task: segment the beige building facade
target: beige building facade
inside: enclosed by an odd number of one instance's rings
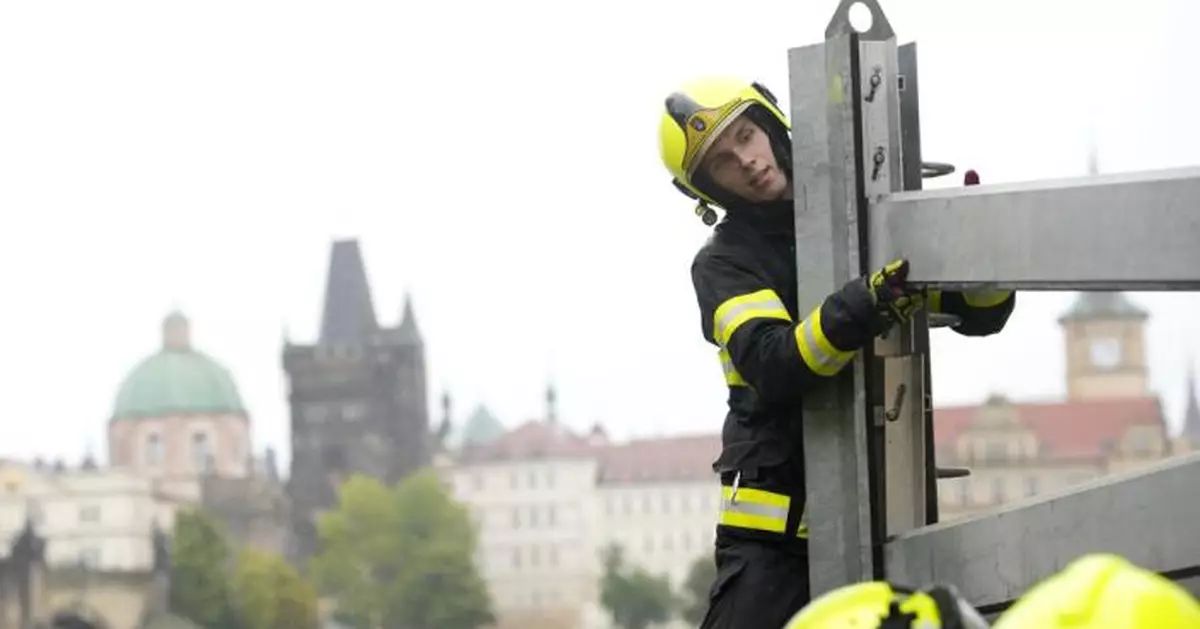
[[[574,433],[556,420],[551,406],[546,419],[529,422],[486,443],[468,441],[448,470],[456,497],[470,507],[479,528],[478,564],[489,587],[502,628],[608,629],[610,622],[599,602],[603,552],[611,545],[621,546],[628,561],[656,575],[666,575],[678,589],[694,561],[711,555],[719,494],[710,466],[719,446],[719,437],[711,435],[612,443],[598,426],[587,434]]]
[[[132,471],[86,465],[74,468],[52,465],[6,461],[0,464],[0,540],[14,540],[29,524],[45,542],[44,558],[49,568],[80,567],[103,572],[145,572],[153,566],[153,540],[156,529],[169,531],[177,509],[187,505],[171,495],[158,491],[154,480]]]
[[[1149,388],[1145,327],[1150,315],[1122,293],[1082,292],[1069,310],[1058,320],[1063,332],[1066,361],[1066,399],[1045,403],[1017,403],[997,394],[979,406],[935,409],[935,440],[939,467],[968,467],[971,475],[939,482],[939,502],[942,520],[974,513],[1035,495],[1066,490],[1074,485],[1107,475],[1141,469],[1172,455],[1190,451],[1200,445],[1200,418],[1192,373],[1187,374],[1189,395],[1182,434],[1171,436],[1159,397]]]

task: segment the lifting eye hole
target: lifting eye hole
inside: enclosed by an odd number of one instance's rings
[[[767,88],[759,82],[753,82],[752,87],[756,90],[773,105],[778,106],[778,102],[774,94]]]

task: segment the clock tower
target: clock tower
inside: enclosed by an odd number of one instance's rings
[[[1150,396],[1145,353],[1145,326],[1150,314],[1132,302],[1121,292],[1082,292],[1073,305],[1059,320],[1065,334],[1066,350],[1068,398],[1072,400],[1143,397]]]

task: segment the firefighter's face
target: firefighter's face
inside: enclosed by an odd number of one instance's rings
[[[785,198],[792,192],[787,177],[779,168],[767,133],[744,114],[731,123],[714,142],[709,149],[701,166],[712,181],[724,190],[752,203],[761,203]]]

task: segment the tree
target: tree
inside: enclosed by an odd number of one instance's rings
[[[239,553],[233,581],[236,592],[237,606],[243,629],[315,629],[318,625],[317,597],[315,591],[282,557],[262,550],[247,547]]]
[[[318,527],[322,550],[312,562],[312,573],[319,587],[336,600],[339,620],[360,629],[474,629],[494,621],[486,586],[474,566],[476,535],[468,511],[453,499],[434,471],[424,471],[411,475],[391,490],[378,481],[361,476],[350,477],[339,489],[338,507],[321,518]]]
[[[698,626],[702,622],[708,608],[710,591],[717,577],[717,570],[714,558],[706,554],[696,559],[691,566],[682,588],[681,615],[691,626]]]
[[[653,575],[638,567],[630,567],[625,564],[623,550],[617,546],[610,546],[604,553],[604,571],[601,581],[601,604],[607,609],[615,624],[623,629],[646,629],[655,624],[667,622],[672,616],[674,600],[670,584],[666,577]]]
[[[172,540],[169,601],[171,612],[185,618],[207,629],[233,629],[235,625],[228,578],[226,572],[230,556],[229,546],[219,524],[205,513],[195,509],[181,511],[176,514]]]

